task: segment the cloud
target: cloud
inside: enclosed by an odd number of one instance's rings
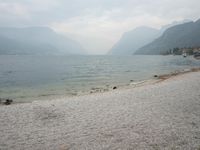
[[[200,1],[198,0],[149,0],[74,0],[19,0],[0,0],[0,26],[34,26],[39,25],[52,27],[54,29],[58,32],[65,34],[76,39],[89,49],[90,53],[102,53],[109,49],[120,37],[125,32],[133,29],[138,26],[145,25],[157,28],[161,27],[161,26],[172,22],[176,20],[191,19],[195,20],[199,18],[200,10]],[[89,44],[94,42],[93,47]],[[101,40],[99,44],[97,39]],[[88,43],[85,39],[89,39]]]
[[[60,22],[55,22],[49,25],[50,26],[55,30],[60,33],[64,33],[69,36],[77,40],[87,49],[88,49],[88,53],[93,54],[102,54],[106,53],[121,36],[123,33],[136,27],[141,25],[145,25],[147,24],[158,28],[162,24],[166,24],[165,20],[162,19],[157,17],[147,15],[139,16],[135,16],[124,19],[112,19],[115,14],[115,13],[119,13],[118,10],[113,10],[110,12],[106,12],[105,15],[97,17],[95,15],[81,16],[76,17]]]
[[[28,16],[28,11],[27,7],[21,4],[15,3],[0,3],[0,12],[1,16],[12,17],[10,16],[22,17],[27,18]]]

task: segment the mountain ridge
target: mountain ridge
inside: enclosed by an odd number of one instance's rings
[[[165,25],[160,28],[161,29],[156,29],[151,27],[145,26],[136,27],[136,28],[130,31],[124,33],[118,42],[114,44],[114,45],[108,53],[108,54],[113,55],[131,55],[137,51],[137,50],[146,45],[152,42],[156,39],[158,38],[169,28],[176,25],[181,24],[192,21],[188,19],[186,19],[182,21],[175,21],[170,24]]]
[[[131,54],[136,50],[142,46],[146,44],[150,41],[151,41],[158,36],[159,36],[159,31],[156,29],[150,27],[142,26],[143,27],[138,27],[128,32],[125,32],[120,39],[111,49],[108,54],[120,55],[127,54]],[[143,34],[146,33],[148,34]]]
[[[163,35],[152,42],[148,44],[137,50],[134,54],[156,55],[163,54],[172,49],[178,47],[178,48],[191,47],[199,47],[200,45],[200,19],[194,22],[190,22],[178,25],[172,27],[167,29],[163,34]]]
[[[85,51],[79,43],[55,32],[50,28],[46,27],[27,27],[23,28],[7,27],[0,27],[0,41],[1,45],[0,50],[0,54],[37,54],[41,55],[48,54],[59,54],[57,55],[64,54],[68,54],[66,55],[73,54],[85,54]]]

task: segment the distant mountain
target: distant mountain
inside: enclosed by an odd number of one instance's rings
[[[119,42],[116,43],[109,52],[108,54],[115,55],[129,55],[133,54],[136,50],[149,43],[150,42],[151,42],[160,35],[158,30],[148,27],[139,27],[131,31],[124,33],[119,41]]]
[[[139,49],[147,44],[151,43],[154,40],[162,35],[164,31],[171,27],[176,25],[181,24],[188,22],[190,22],[190,20],[185,20],[181,21],[176,21],[170,24],[164,26],[159,30],[153,28],[147,27],[138,27],[131,31],[124,33],[120,40],[116,43],[108,53],[108,54],[117,55],[131,55]]]
[[[68,38],[62,35],[58,34],[49,28],[47,27],[38,27],[18,28],[11,28],[1,27],[0,30],[0,54],[35,54],[39,55],[54,54],[58,55],[63,54],[84,54],[84,50],[79,43]]]
[[[174,26],[186,23],[191,22],[192,22],[192,20],[186,19],[185,19],[181,21],[175,21],[170,24],[165,25],[161,27],[160,32],[161,30],[161,35],[169,28],[173,27]]]
[[[156,55],[163,54],[170,50],[171,49],[178,47],[178,48],[191,47],[200,47],[200,20],[199,20],[195,22],[190,22],[174,26],[166,30],[161,37],[160,37],[149,44],[139,49],[135,54],[139,54]]]

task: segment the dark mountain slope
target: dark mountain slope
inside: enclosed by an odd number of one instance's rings
[[[199,20],[195,22],[191,22],[179,25],[174,26],[166,30],[161,37],[160,37],[149,44],[139,49],[135,54],[155,55],[163,54],[170,50],[171,49],[178,47],[178,48],[191,47],[200,47],[200,20]]]

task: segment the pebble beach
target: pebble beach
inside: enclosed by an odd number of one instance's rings
[[[118,89],[107,92],[74,97],[57,99],[46,101],[36,101],[29,103],[6,105],[0,105],[0,150],[9,150],[13,149],[18,150],[91,150],[144,150],[142,149],[155,150],[163,149],[170,150],[200,150],[200,71],[196,72],[191,72],[170,77],[158,82],[145,85],[133,88],[125,89]]]

